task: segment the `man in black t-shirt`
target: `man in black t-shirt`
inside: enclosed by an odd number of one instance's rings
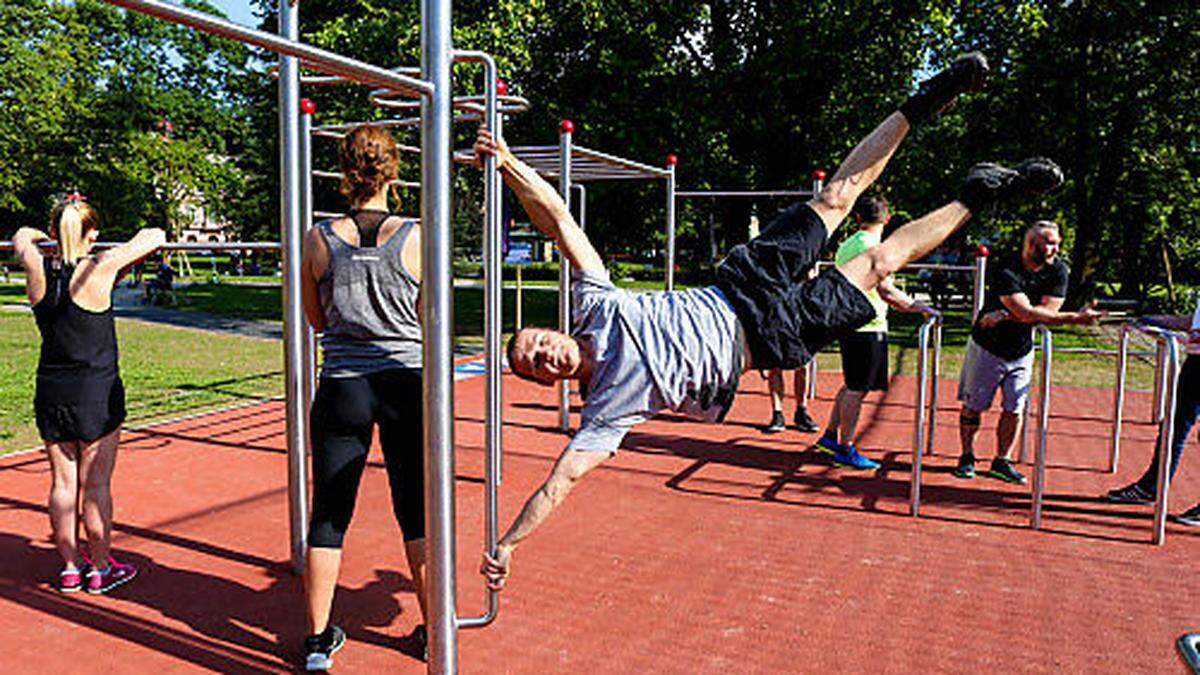
[[[1103,314],[1089,307],[1077,312],[1060,312],[1068,286],[1068,267],[1057,257],[1062,238],[1058,225],[1051,221],[1037,221],[1025,232],[1021,254],[1002,258],[989,267],[984,302],[968,342],[960,378],[958,398],[963,404],[960,420],[961,457],[953,474],[961,479],[975,476],[973,446],[982,413],[990,407],[997,389],[1001,389],[1003,410],[997,428],[997,453],[985,475],[1012,483],[1023,484],[1027,479],[1011,465],[1010,458],[1018,434],[1030,387],[1033,358],[1033,324],[1092,324]]]

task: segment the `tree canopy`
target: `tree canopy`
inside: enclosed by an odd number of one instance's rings
[[[1168,279],[1200,284],[1200,188],[1197,184],[1197,58],[1200,53],[1200,5],[1160,0],[883,1],[677,0],[460,0],[454,7],[454,44],[493,53],[511,90],[532,100],[533,110],[509,120],[505,133],[513,143],[553,143],[559,119],[572,118],[581,144],[660,166],[668,152],[679,155],[679,188],[805,188],[815,167],[832,171],[857,140],[900,103],[917,82],[965,51],[981,49],[994,65],[990,84],[939,120],[912,133],[880,183],[902,220],[954,199],[961,175],[977,160],[1012,162],[1034,155],[1051,156],[1067,169],[1066,189],[1038,203],[979,215],[958,238],[1009,247],[1016,231],[1032,218],[1053,218],[1064,226],[1076,300],[1113,281],[1130,297],[1144,298]],[[275,57],[91,1],[11,0],[0,6],[0,224],[41,224],[51,195],[76,186],[96,199],[107,221],[123,232],[145,224],[169,224],[181,193],[198,195],[250,237],[277,238],[277,95],[263,68]],[[300,4],[302,39],[385,67],[418,64],[420,3],[397,0],[306,0]],[[603,253],[644,253],[661,239],[664,205],[660,184],[597,185],[589,193],[589,229]],[[680,256],[690,266],[707,263],[709,216],[721,250],[743,240],[752,207],[765,221],[780,202],[681,203]],[[318,101],[318,123],[374,119],[388,114],[370,105],[361,86],[306,87],[305,95]],[[457,174],[456,242],[466,251],[478,248],[478,174],[464,169]],[[478,67],[455,67],[456,93],[479,92]],[[322,169],[335,164],[333,143],[317,140],[315,164]],[[254,0],[264,29],[275,30],[274,1]],[[317,204],[339,207],[332,184],[318,183]],[[474,130],[461,126],[455,143],[464,148]],[[415,177],[415,156],[402,169]],[[416,192],[404,196],[414,211]]]

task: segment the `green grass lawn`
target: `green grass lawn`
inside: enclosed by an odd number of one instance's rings
[[[282,351],[278,342],[169,327],[118,319],[117,324],[122,376],[126,386],[130,424],[282,394]],[[40,342],[32,316],[28,312],[0,310],[0,454],[36,446],[39,442],[32,414],[35,372]]]

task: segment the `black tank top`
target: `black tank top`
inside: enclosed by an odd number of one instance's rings
[[[37,373],[37,400],[62,402],[106,400],[118,375],[118,355],[112,307],[100,313],[87,310],[72,301],[69,285],[76,267],[56,258],[45,258],[44,263],[46,290],[44,297],[32,308],[42,340]]]

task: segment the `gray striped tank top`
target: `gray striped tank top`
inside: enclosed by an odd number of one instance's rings
[[[404,267],[402,260],[404,244],[417,221],[407,219],[382,246],[352,246],[335,233],[329,220],[316,224],[329,250],[329,267],[317,283],[318,294],[325,319],[325,327],[321,341],[323,356],[321,377],[352,377],[397,367],[417,369],[422,368],[422,335],[417,309],[419,283]]]

